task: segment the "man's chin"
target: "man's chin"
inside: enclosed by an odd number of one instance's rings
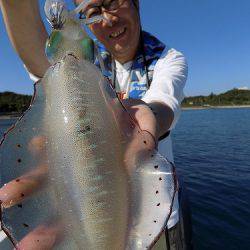
[[[114,52],[113,50],[113,53],[112,53],[115,58],[120,58],[118,59],[123,58],[124,58],[126,61],[130,53],[130,50],[128,48],[124,47],[118,47],[120,48],[116,48]],[[130,60],[132,60],[131,58]]]
[[[128,42],[118,43],[114,46],[116,54],[117,53],[123,53],[125,54],[130,52],[131,50],[132,48],[133,50],[133,46],[129,45],[129,40]]]

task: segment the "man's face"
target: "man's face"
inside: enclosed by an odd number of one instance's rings
[[[127,61],[132,60],[135,55],[139,43],[140,33],[140,21],[138,12],[131,0],[125,0],[121,6],[116,10],[111,11],[107,11],[103,10],[103,16],[109,21],[104,21],[90,25],[91,30],[97,38],[111,53],[114,57],[122,63]],[[100,6],[104,0],[92,0],[87,9],[90,10],[85,13],[92,14],[90,6]],[[77,5],[84,0],[76,0]]]

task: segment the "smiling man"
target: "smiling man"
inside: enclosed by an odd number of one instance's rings
[[[90,27],[92,31],[98,39],[100,41],[116,60],[123,64],[129,61],[133,60],[137,52],[137,49],[139,45],[140,35],[140,20],[137,9],[132,1],[126,1],[122,0],[114,1],[100,1],[96,0],[91,2],[82,13],[87,19],[101,14],[105,17],[107,21],[105,21],[91,25]],[[82,0],[75,0],[76,4],[80,3]]]
[[[87,19],[99,15],[103,16],[105,20],[89,25],[91,30],[97,39],[96,43],[104,64],[103,73],[109,79],[116,91],[137,121],[141,129],[145,131],[153,144],[158,144],[158,151],[169,160],[173,162],[173,158],[170,132],[174,127],[179,117],[181,102],[184,96],[183,91],[187,76],[187,65],[184,56],[179,52],[165,45],[155,37],[141,29],[138,0],[91,0],[87,6],[81,10],[81,16]],[[12,43],[30,73],[31,77],[35,81],[42,77],[49,66],[44,50],[47,34],[41,19],[37,1],[31,0],[0,0],[6,26]],[[179,219],[178,195],[176,195],[166,234],[166,243],[159,249],[188,249],[183,242]],[[74,4],[79,5],[83,0],[76,0]],[[96,66],[100,61],[96,60]]]

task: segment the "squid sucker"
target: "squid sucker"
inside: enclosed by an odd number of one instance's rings
[[[170,215],[177,184],[174,177],[174,165],[150,147],[142,132],[116,95],[108,80],[103,77],[101,71],[93,63],[94,54],[93,42],[71,16],[65,14],[65,20],[60,16],[60,30],[54,30],[47,45],[47,51],[52,62],[44,77],[35,86],[36,90],[30,107],[9,131],[4,136],[0,143],[0,189],[7,197],[13,185],[17,186],[8,203],[1,203],[0,226],[17,249],[21,241],[40,228],[56,228],[57,235],[52,249],[65,250],[128,250],[151,249],[165,228]],[[32,239],[37,246],[43,245],[38,235]],[[66,13],[62,6],[56,5],[60,7],[60,14]],[[74,44],[73,49],[67,47]],[[30,188],[24,189],[24,184]]]

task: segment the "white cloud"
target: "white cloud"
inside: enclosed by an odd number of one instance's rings
[[[250,89],[246,86],[237,88],[239,90],[248,90]]]

